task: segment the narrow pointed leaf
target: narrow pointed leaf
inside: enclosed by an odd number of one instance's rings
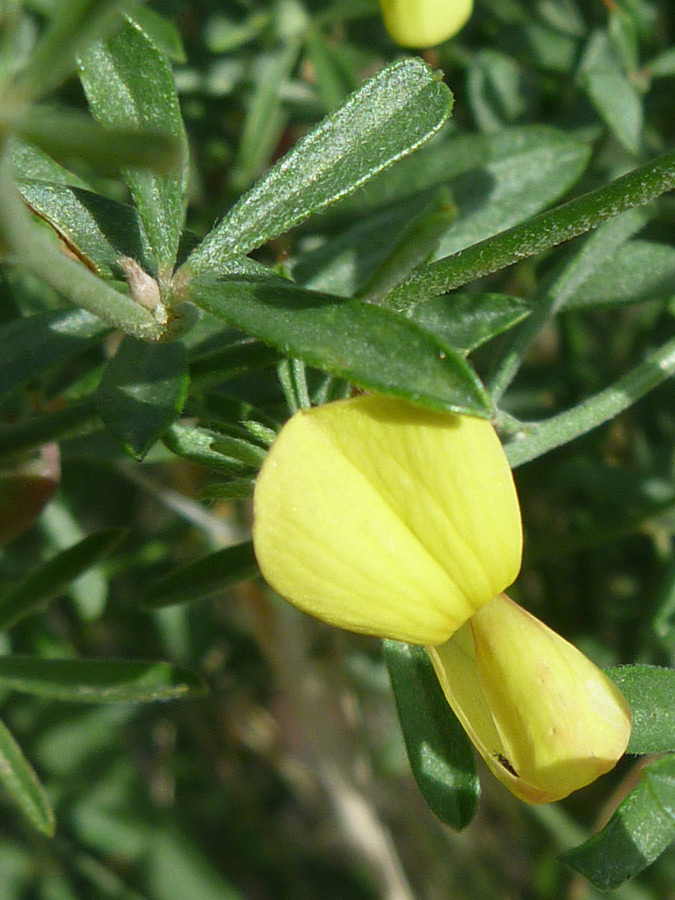
[[[568,303],[566,308],[587,308],[593,306],[615,306],[671,297],[675,292],[675,247],[664,243],[638,238],[627,242],[590,278],[586,281]]]
[[[341,108],[312,131],[239,201],[190,257],[189,264],[195,270],[219,270],[222,262],[230,257],[250,251],[344,196],[397,160],[409,154],[437,132],[450,115],[452,95],[427,65],[417,58],[408,58],[387,67],[362,86]]]
[[[136,459],[141,459],[166,429],[180,414],[186,395],[188,384],[186,349],[181,342],[150,344],[126,336],[104,373],[96,394],[100,417],[122,443],[126,451]]]
[[[643,119],[642,103],[639,91],[629,78],[623,69],[607,33],[603,31],[596,31],[591,36],[580,67],[579,79],[593,105],[619,142],[632,154],[637,155],[640,148]]]
[[[581,176],[591,155],[588,144],[555,128],[538,124],[504,129],[493,134],[485,135],[446,133],[416,153],[378,175],[366,186],[324,213],[329,221],[349,222],[395,203],[427,196],[430,200],[441,186],[447,186],[458,209],[457,222],[446,234],[447,243],[438,254],[452,252],[528,218],[563,195]]]
[[[48,659],[24,656],[0,657],[0,686],[8,689],[69,702],[143,702],[174,699],[191,694],[204,692],[205,684],[202,678],[190,670],[164,662],[144,662],[123,660],[73,659]]]
[[[422,648],[415,645],[385,640],[384,649],[407,751],[414,777],[428,805],[441,821],[458,830],[469,824],[476,812],[480,790],[473,751],[465,732],[447,702],[429,659]]]
[[[409,280],[395,289],[387,299],[388,305],[401,310],[410,308],[417,302],[442,294],[592,230],[604,222],[628,210],[645,204],[671,189],[675,183],[675,151],[668,152],[608,184],[575,198],[553,209],[448,256],[416,271]]]
[[[119,127],[132,127],[141,130],[161,131],[170,136],[180,147],[180,160],[173,172],[164,175],[127,168],[125,176],[159,266],[172,267],[175,260],[184,218],[183,205],[187,180],[187,145],[172,73],[167,60],[136,24],[128,22],[112,37],[89,48],[80,58],[80,75],[92,112],[102,124]]]
[[[295,39],[268,53],[261,54],[252,74],[251,96],[248,102],[235,162],[231,175],[233,187],[240,193],[268,168],[285,126],[288,116],[286,105],[281,102],[281,89],[288,81],[297,61],[300,41]]]
[[[144,605],[156,608],[203,599],[215,593],[229,588],[256,575],[258,571],[252,542],[245,542],[213,553],[194,563],[173,572],[153,585],[146,594]]]
[[[150,265],[147,249],[143,244],[143,231],[136,210],[130,207],[89,191],[67,185],[26,179],[18,184],[19,190],[32,211],[50,224],[69,249],[85,261],[100,275],[109,279],[121,279],[122,273],[118,265],[120,257],[130,257],[138,261],[147,269]]]
[[[475,374],[462,357],[437,340],[428,332],[397,314],[370,304],[305,290],[281,279],[262,280],[233,277],[216,281],[198,280],[193,283],[191,298],[195,304],[287,354],[365,388],[410,400],[424,407],[488,416],[492,413],[490,400]]]
[[[598,888],[605,891],[613,890],[645,869],[675,840],[675,756],[669,755],[642,769],[640,782],[622,802],[605,827],[583,844],[563,854],[561,859],[585,876]]]
[[[102,339],[110,331],[110,327],[97,317],[83,309],[43,313],[15,320],[0,327],[0,345],[2,349],[0,356],[0,394],[13,390],[55,365],[75,356]]]
[[[220,384],[240,375],[275,365],[280,359],[279,352],[259,341],[248,338],[230,343],[222,348],[203,355],[196,355],[190,366],[190,373],[191,381],[200,385],[207,385],[213,382]]]
[[[468,353],[499,334],[507,330],[530,314],[530,308],[522,299],[500,294],[480,294],[454,293],[449,296],[444,296],[419,304],[412,309],[410,319],[433,334],[440,340],[459,351]]]
[[[85,538],[73,546],[59,553],[35,569],[24,579],[0,595],[0,630],[7,630],[24,617],[40,610],[50,601],[65,591],[72,581],[101,559],[115,547],[124,534],[123,530],[110,528],[100,531]]]
[[[54,815],[45,790],[35,772],[7,727],[0,720],[0,783],[6,792],[28,820],[38,831],[50,837],[54,835],[55,827]]]

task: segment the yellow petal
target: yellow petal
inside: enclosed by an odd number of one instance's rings
[[[383,15],[386,27],[393,40],[401,46],[421,48],[430,47],[440,43],[455,35],[463,26],[471,15],[474,0],[380,0]]]
[[[475,745],[494,774],[518,797],[532,803],[553,802],[588,784],[612,768],[626,749],[631,729],[630,709],[616,685],[576,648],[503,594],[481,608],[448,643],[428,650],[447,699]]]
[[[492,426],[482,419],[423,411],[403,401],[367,395],[296,413],[282,429],[261,469],[254,497],[254,545],[261,570],[271,587],[298,607],[325,621],[350,630],[423,644],[444,642],[473,612],[513,582],[521,562],[521,526],[517,499],[508,463]]]

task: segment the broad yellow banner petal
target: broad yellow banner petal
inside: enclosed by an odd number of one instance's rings
[[[367,395],[299,412],[283,427],[261,470],[254,498],[254,545],[263,576],[279,593],[300,608],[328,622],[355,631],[431,645],[445,641],[473,612],[514,581],[520,568],[522,537],[517,497],[504,451],[491,425],[482,419],[419,410],[407,402]]]
[[[464,25],[471,15],[474,0],[380,0],[383,15],[386,27],[393,40],[401,46],[420,48],[431,47],[444,41],[456,34]]]

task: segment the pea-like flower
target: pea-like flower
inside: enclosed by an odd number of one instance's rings
[[[473,0],[380,0],[383,16],[387,30],[394,41],[403,47],[426,48],[439,44],[456,34],[466,23],[472,12]]]
[[[549,802],[567,795],[610,769],[624,752],[630,732],[630,713],[622,696],[609,679],[580,652],[502,594],[517,576],[521,565],[522,535],[519,506],[509,464],[491,423],[478,418],[421,410],[402,400],[365,395],[296,413],[282,429],[261,469],[254,498],[254,545],[261,571],[270,585],[295,606],[329,623],[357,632],[425,645],[450,704],[494,774],[515,794],[530,802]]]

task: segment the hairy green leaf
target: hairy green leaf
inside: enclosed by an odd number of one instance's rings
[[[606,669],[607,673],[622,691],[631,708],[633,721],[630,741],[627,749],[628,753],[645,754],[666,751],[675,751],[675,669],[644,665],[628,665]]]
[[[622,802],[605,827],[582,845],[562,854],[562,860],[584,875],[600,890],[613,890],[645,869],[675,840],[675,756],[669,755],[642,769],[640,782]]]
[[[158,267],[172,267],[175,261],[184,218],[184,201],[187,179],[187,144],[171,69],[163,55],[136,24],[127,21],[121,29],[110,38],[91,47],[80,59],[80,76],[92,111],[98,120],[106,125],[164,132],[179,146],[179,161],[174,171],[164,175],[128,168],[125,177],[137,207]]]
[[[190,257],[188,264],[195,270],[221,271],[223,262],[233,256],[251,251],[347,194],[399,159],[411,153],[439,130],[450,114],[452,95],[427,65],[417,58],[408,58],[387,67],[367,82],[338,110],[307,135],[237,203]]]
[[[369,304],[304,290],[283,279],[249,279],[233,277],[213,281],[197,280],[193,282],[191,298],[195,304],[287,354],[363,387],[400,397],[429,408],[462,412],[483,416],[491,415],[490,400],[475,374],[463,358],[419,326],[388,310]]]
[[[3,348],[0,357],[0,394],[13,390],[57,364],[75,356],[103,339],[110,329],[101,319],[84,310],[75,310],[42,313],[12,321],[0,328],[0,344]]]
[[[104,372],[96,396],[99,414],[105,423],[121,442],[127,452],[134,458],[141,459],[180,413],[187,393],[188,384],[186,348],[180,342],[149,344],[127,336]]]

